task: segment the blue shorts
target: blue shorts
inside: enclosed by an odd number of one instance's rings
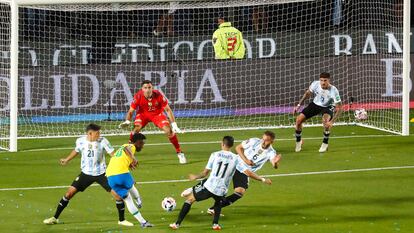
[[[108,183],[111,188],[122,198],[124,199],[127,197],[129,189],[131,189],[134,184],[135,183],[133,178],[129,172],[127,173],[126,173],[110,176],[108,178]]]

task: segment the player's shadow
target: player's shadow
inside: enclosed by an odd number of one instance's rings
[[[348,199],[297,205],[287,205],[279,206],[269,205],[235,206],[238,204],[233,205],[234,210],[228,211],[223,211],[230,217],[239,217],[255,215],[256,216],[263,216],[258,220],[257,224],[281,225],[302,224],[310,224],[327,222],[328,223],[353,222],[374,222],[380,220],[414,219],[414,213],[388,214],[379,213],[374,211],[370,211],[372,214],[361,212],[361,215],[356,216],[352,216],[345,214],[337,214],[341,211],[335,211],[334,213],[323,208],[346,208],[346,206],[358,207],[362,209],[385,207],[388,208],[397,208],[408,203],[414,203],[414,197],[392,197],[388,198],[377,198],[353,199]],[[308,211],[313,209],[313,212]]]

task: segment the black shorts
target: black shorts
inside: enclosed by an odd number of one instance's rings
[[[245,189],[248,189],[249,180],[247,175],[243,173],[239,172],[236,168],[236,170],[233,177],[233,186],[234,188],[241,187]]]
[[[225,197],[223,196],[218,196],[212,193],[204,187],[204,184],[207,179],[204,179],[196,185],[192,187],[194,197],[197,202],[205,200],[209,198],[213,198],[214,200],[219,201],[223,199]]]
[[[330,115],[330,119],[328,120],[332,119],[333,116],[334,106],[327,107],[323,107],[319,106],[312,102],[309,105],[303,109],[301,113],[305,115],[306,119],[308,119],[314,116],[319,114],[321,115],[326,114]]]
[[[96,182],[102,186],[107,192],[110,192],[111,191],[111,187],[109,186],[107,178],[104,174],[97,176],[93,176],[85,174],[82,171],[75,179],[72,183],[71,186],[75,187],[77,190],[82,192],[93,183]]]

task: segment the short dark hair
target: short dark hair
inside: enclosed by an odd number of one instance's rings
[[[271,137],[272,140],[276,139],[275,138],[275,133],[271,131],[266,131],[265,130],[264,135]]]
[[[131,142],[134,143],[137,141],[142,141],[146,139],[145,135],[144,135],[141,133],[134,133],[132,137]]]
[[[231,136],[224,136],[223,139],[223,144],[228,147],[230,148],[231,147],[234,145],[234,138]]]
[[[148,80],[144,80],[141,84],[141,87],[145,85],[146,84],[151,84],[152,85],[153,84],[152,81]]]
[[[331,75],[330,77],[330,73],[324,72],[323,71],[320,75],[320,78],[325,78],[330,79]]]
[[[101,129],[101,126],[100,126],[96,124],[92,123],[88,125],[87,124],[85,131],[88,132],[89,130],[98,131]]]

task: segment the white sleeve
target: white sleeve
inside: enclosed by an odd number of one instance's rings
[[[105,150],[108,154],[111,154],[114,150],[114,149],[110,143],[106,138],[103,138],[102,144]]]
[[[207,164],[205,168],[207,169],[212,170],[213,164],[215,157],[215,153],[212,153],[210,156],[210,157]]]
[[[309,87],[309,91],[311,91],[312,93],[316,93],[315,92],[317,89],[318,81],[313,81]]]
[[[244,141],[243,140],[241,144],[243,148],[243,149],[247,149],[253,145],[255,143],[256,139],[255,138],[252,138],[248,139]]]
[[[236,168],[239,172],[244,173],[244,171],[248,170],[248,165],[245,164],[243,160],[239,157],[237,159],[237,163]]]
[[[75,149],[74,150],[79,153],[81,152],[82,147],[81,138],[79,138],[76,140]]]
[[[334,94],[333,99],[334,97],[334,103],[336,104],[340,102],[341,102],[341,98],[339,92],[337,88],[334,89]]]
[[[268,161],[271,162],[276,156],[277,155],[276,150],[274,152],[269,154],[268,157]]]

